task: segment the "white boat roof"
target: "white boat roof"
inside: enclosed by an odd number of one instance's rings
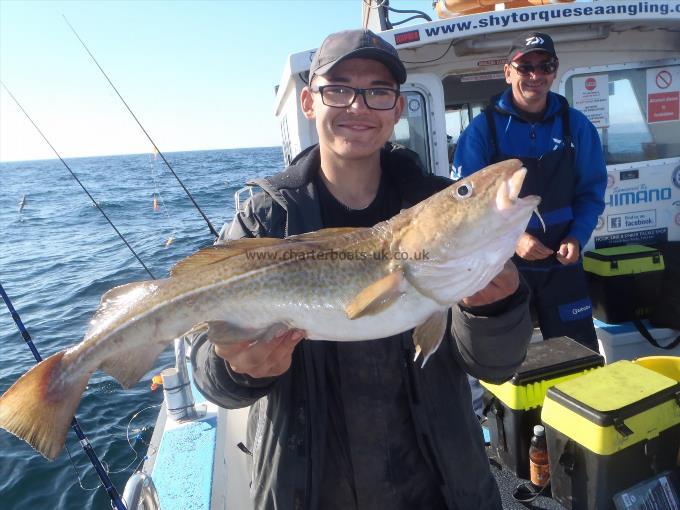
[[[396,47],[408,70],[427,67],[427,56],[437,57],[435,49],[443,52],[456,40],[455,51],[457,55],[475,54],[504,57],[515,32],[530,30],[549,31],[556,43],[578,45],[581,41],[596,38],[599,32],[604,38],[609,31],[666,29],[677,32],[680,19],[680,0],[663,0],[641,2],[637,0],[595,0],[591,2],[565,3],[484,12],[410,25],[379,32],[380,36]],[[307,72],[316,48],[290,54],[285,64],[275,103],[275,113],[279,112],[286,91],[291,84],[291,77]],[[416,56],[419,63],[413,63]]]

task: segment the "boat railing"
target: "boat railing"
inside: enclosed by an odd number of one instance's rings
[[[253,197],[253,186],[248,185],[241,188],[234,193],[235,213],[243,212],[245,209],[245,204],[248,199]],[[246,195],[245,199],[241,199],[241,195]]]
[[[124,490],[123,498],[128,510],[160,510],[160,504],[157,492],[151,476],[141,472],[136,472],[129,478]]]
[[[175,366],[165,369],[161,372],[163,387],[165,408],[167,417],[177,422],[186,422],[201,418],[205,413],[204,406],[196,406],[191,386],[187,363],[188,357],[187,344],[190,340],[184,336],[175,340],[174,348],[175,352]],[[138,470],[128,480],[124,489],[123,498],[128,510],[160,510],[160,501],[151,475]]]

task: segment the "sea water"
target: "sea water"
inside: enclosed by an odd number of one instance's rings
[[[0,280],[43,358],[81,341],[102,294],[116,285],[151,278],[59,160],[0,163]],[[133,155],[66,159],[68,164],[156,278],[166,277],[173,264],[200,248],[212,244],[213,238],[208,226],[158,155]],[[150,391],[150,378],[175,362],[170,348],[160,356],[154,368],[134,388],[124,391],[114,379],[98,371],[91,379],[77,412],[77,419],[121,494],[128,476],[143,462],[163,393]],[[3,510],[52,508],[62,510],[109,509],[110,501],[86,455],[82,451],[73,432],[69,432],[66,449],[50,463],[21,441],[0,429],[0,506]],[[165,153],[168,161],[217,230],[233,217],[235,193],[249,179],[273,174],[282,168],[281,148],[264,148]],[[0,302],[0,393],[5,391],[35,362],[4,304]],[[25,195],[27,201],[20,213],[19,204]]]

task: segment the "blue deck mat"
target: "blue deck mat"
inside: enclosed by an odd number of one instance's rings
[[[159,496],[162,510],[206,510],[210,508],[214,456],[216,442],[217,418],[214,416],[205,420],[190,423],[166,432],[163,436],[155,462],[152,476]]]
[[[155,462],[152,475],[163,510],[209,510],[211,501],[213,466],[216,443],[217,417],[213,417],[204,420],[190,423],[164,433]],[[195,386],[192,375],[191,365],[187,364],[192,391],[196,404],[204,403],[205,399]]]

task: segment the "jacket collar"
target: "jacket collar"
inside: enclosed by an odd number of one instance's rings
[[[447,178],[431,176],[425,177],[422,165],[416,153],[400,145],[394,144],[388,142],[381,151],[381,168],[387,177],[399,190],[405,202],[407,207],[420,201],[452,183]],[[287,201],[311,184],[320,168],[320,151],[317,144],[304,150],[297,156],[286,170],[273,176],[252,180],[247,184],[258,186],[268,193],[277,202],[287,210]]]
[[[554,117],[560,116],[568,106],[566,99],[562,96],[549,90],[547,98],[548,105],[541,122],[544,122]],[[518,119],[523,120],[517,111],[512,101],[512,89],[508,88],[499,96],[494,99],[495,108],[498,112],[516,117]]]

